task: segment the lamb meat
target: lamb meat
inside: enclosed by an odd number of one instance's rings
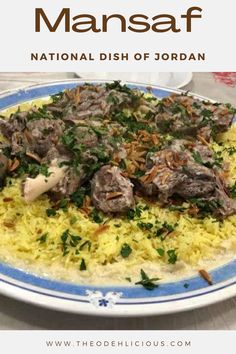
[[[151,169],[141,179],[142,182],[147,185],[152,183],[158,188],[158,198],[163,202],[167,202],[169,197],[175,194],[185,198],[201,196],[213,192],[215,188],[215,175],[213,170],[199,163],[195,162],[193,157],[189,150],[187,150],[187,146],[189,147],[190,142],[185,140],[176,140],[168,147],[156,153],[149,157],[149,167],[150,165],[150,160],[153,164]],[[191,142],[191,149],[197,148],[197,145],[194,146]],[[204,148],[202,152],[206,153]]]
[[[61,110],[63,118],[67,121],[72,121],[70,122],[75,123],[79,120],[83,120],[92,117],[105,117],[110,115],[114,110],[121,109],[126,106],[132,104],[132,98],[129,93],[120,91],[115,89],[107,89],[102,86],[84,85],[69,91],[65,91],[61,98],[54,103],[48,105],[48,109],[53,112]]]
[[[1,188],[3,184],[7,173],[8,163],[9,160],[8,159],[3,153],[0,149],[0,188]]]
[[[91,128],[83,126],[79,126],[75,128],[75,136],[78,143],[79,144],[81,144],[87,148],[91,148],[97,146],[98,142],[98,138],[97,135]]]
[[[0,119],[0,130],[3,135],[7,138],[10,139],[15,132],[21,132],[25,129],[26,125],[28,112],[17,112],[11,115],[11,116],[8,120],[4,119]]]
[[[207,140],[209,140],[210,136],[214,136],[217,133],[226,131],[231,124],[234,117],[234,110],[227,106],[222,104],[216,104],[198,100],[186,95],[173,95],[161,100],[157,108],[158,112],[155,117],[158,128],[163,132],[170,132],[176,135],[192,136],[196,137],[198,134],[203,136]]]
[[[91,194],[93,203],[96,208],[106,213],[121,213],[126,211],[134,206],[133,186],[129,179],[122,176],[119,168],[115,166],[105,165],[97,172],[95,174],[91,182]]]
[[[26,127],[28,135],[26,135],[28,141],[29,147],[30,145],[32,151],[36,152],[39,156],[44,157],[50,149],[50,148],[59,143],[60,137],[63,133],[64,128],[64,124],[62,120],[42,119],[28,121]]]
[[[83,182],[83,181],[86,176],[82,168],[80,172],[81,173],[79,173],[72,168],[68,168],[63,179],[61,179],[57,185],[51,189],[49,194],[52,199],[55,200],[59,200],[63,198],[68,197],[73,193],[80,187]]]

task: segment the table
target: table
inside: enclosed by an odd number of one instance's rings
[[[208,329],[215,330],[236,330],[236,297],[220,303],[203,308],[178,314],[158,316],[142,318],[101,318],[68,314],[49,310],[22,303],[15,300],[0,296],[0,330],[34,330],[38,329],[53,330],[133,330],[204,330]],[[235,73],[223,74],[217,74],[217,82],[215,76],[211,73],[194,73],[192,82],[184,88],[214,99],[232,103],[236,106],[236,77]],[[49,80],[72,78],[76,76],[72,73],[0,73],[0,91],[7,89]]]

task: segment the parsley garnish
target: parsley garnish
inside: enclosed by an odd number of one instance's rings
[[[81,208],[82,207],[85,195],[85,190],[81,188],[82,189],[79,189],[70,195],[70,198],[73,203],[79,208]]]
[[[163,257],[165,253],[164,249],[160,248],[156,249],[157,253],[162,257]]]
[[[137,225],[140,229],[145,230],[149,230],[153,228],[153,224],[148,222],[149,223],[147,223],[140,221]]]
[[[236,153],[236,148],[234,147],[231,147],[223,149],[231,156],[235,153]]]
[[[170,211],[176,211],[183,212],[187,209],[185,208],[187,207],[179,206],[172,205],[168,207]]]
[[[173,264],[175,264],[177,260],[177,256],[175,250],[173,249],[170,250],[169,251],[168,249],[167,254],[169,258],[168,259],[168,263]]]
[[[68,229],[64,231],[61,236],[62,246],[63,256],[67,255],[69,252],[69,246],[73,247],[77,247],[78,243],[83,239],[80,236],[74,235],[70,233]]]
[[[138,205],[135,209],[129,209],[129,211],[127,213],[127,218],[130,220],[132,220],[136,218],[140,218],[143,210],[145,209],[143,207]]]
[[[48,217],[55,216],[56,214],[56,210],[53,208],[48,208],[50,209],[46,209],[46,213]]]
[[[84,259],[82,259],[80,265],[80,271],[85,271],[87,269],[86,264]]]
[[[197,162],[198,164],[202,164],[203,166],[204,163],[200,154],[198,151],[194,151],[193,150],[192,155],[196,163]]]
[[[50,96],[53,102],[54,103],[55,103],[59,102],[62,98],[64,94],[64,92],[60,92],[56,94]]]
[[[164,240],[168,234],[169,234],[174,231],[176,224],[174,226],[170,224],[165,221],[160,228],[157,229],[156,234],[157,237],[161,237],[161,240]]]
[[[130,277],[127,277],[124,279],[131,283],[132,281]]]
[[[37,242],[38,240],[40,244],[42,244],[46,242],[48,235],[48,233],[44,233],[43,235],[38,238],[37,237]]]
[[[90,216],[95,223],[101,224],[103,221],[103,219],[101,215],[98,210],[94,208],[92,212],[91,211]]]
[[[233,186],[230,187],[230,193],[232,198],[236,198],[236,181]]]
[[[120,253],[123,258],[127,258],[132,252],[132,248],[126,243],[122,246]]]
[[[79,248],[79,250],[85,249],[84,248],[87,244],[89,252],[91,248],[91,241],[87,240],[82,244],[81,245]]]
[[[141,276],[141,280],[140,281],[135,283],[137,285],[141,285],[147,290],[153,290],[159,286],[153,282],[157,281],[160,278],[149,278],[147,274],[145,273],[143,269],[141,269],[140,272]]]

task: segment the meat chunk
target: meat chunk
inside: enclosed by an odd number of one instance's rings
[[[8,166],[8,159],[1,151],[0,149],[0,187],[2,187],[6,174]]]
[[[79,126],[75,128],[75,133],[76,139],[78,143],[83,145],[87,148],[91,148],[96,146],[98,143],[98,138],[96,134],[91,128],[84,126]]]
[[[167,202],[169,197],[176,194],[184,198],[203,196],[208,195],[214,191],[216,186],[215,175],[213,170],[195,161],[192,153],[194,150],[202,153],[202,159],[208,161],[212,158],[208,148],[203,146],[199,143],[195,144],[193,142],[181,139],[182,140],[174,140],[170,146],[156,153],[149,157],[148,166],[152,163],[152,167],[141,179],[142,183],[147,186],[153,184],[157,187],[159,199],[163,202]],[[149,187],[150,191],[154,190]],[[157,193],[154,188],[155,195]]]
[[[198,134],[203,136],[207,141],[212,136],[213,136],[217,133],[226,131],[232,122],[234,115],[234,110],[227,106],[222,104],[216,104],[209,102],[198,100],[190,96],[184,95],[173,95],[161,100],[158,108],[158,112],[156,115],[156,124],[162,132],[171,132],[175,135],[190,136],[196,137]]]
[[[126,106],[132,103],[132,97],[127,92],[120,90],[113,89],[107,90],[104,86],[84,85],[69,91],[65,91],[64,95],[55,103],[49,105],[48,109],[55,112],[56,111],[63,112],[63,118],[65,121],[69,121],[76,124],[78,121],[87,119],[91,117],[106,117],[115,110]]]
[[[10,118],[8,120],[4,119],[0,119],[0,130],[1,132],[6,138],[10,139],[15,132],[21,132],[25,129],[26,125],[28,112],[15,112],[17,113],[12,114]]]
[[[68,197],[78,189],[82,183],[82,182],[85,177],[84,171],[81,169],[80,173],[76,171],[72,168],[69,168],[65,173],[64,177],[60,180],[58,184],[50,190],[50,195],[53,200],[59,200],[65,197]]]
[[[134,206],[133,186],[129,179],[122,176],[119,168],[115,166],[106,165],[101,168],[98,172],[96,172],[91,182],[91,194],[93,203],[96,208],[106,213],[121,213],[126,211]]]
[[[31,150],[37,153],[40,157],[44,157],[50,149],[54,146],[58,144],[60,137],[63,133],[64,126],[64,122],[60,120],[44,119],[37,119],[39,120],[34,120],[27,122],[26,129],[27,130],[23,132],[27,140],[27,144]]]

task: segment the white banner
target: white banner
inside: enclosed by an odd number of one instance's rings
[[[20,0],[1,1],[0,10],[0,34],[1,38],[0,71],[115,71],[119,72],[132,71],[140,72],[151,71],[236,71],[236,51],[234,45],[236,2],[231,0],[225,1],[199,0],[159,0],[155,1],[131,0],[122,1],[112,0]]]
[[[127,354],[131,352],[134,354],[152,353],[175,354],[191,354],[208,353],[221,354],[224,352],[228,354],[235,354],[235,348],[234,341],[235,335],[235,331],[136,331],[68,331],[64,332],[56,331],[0,331],[0,345],[1,353],[7,354],[18,353],[31,354],[64,353],[62,354],[79,353],[87,354],[100,353],[118,353]]]

